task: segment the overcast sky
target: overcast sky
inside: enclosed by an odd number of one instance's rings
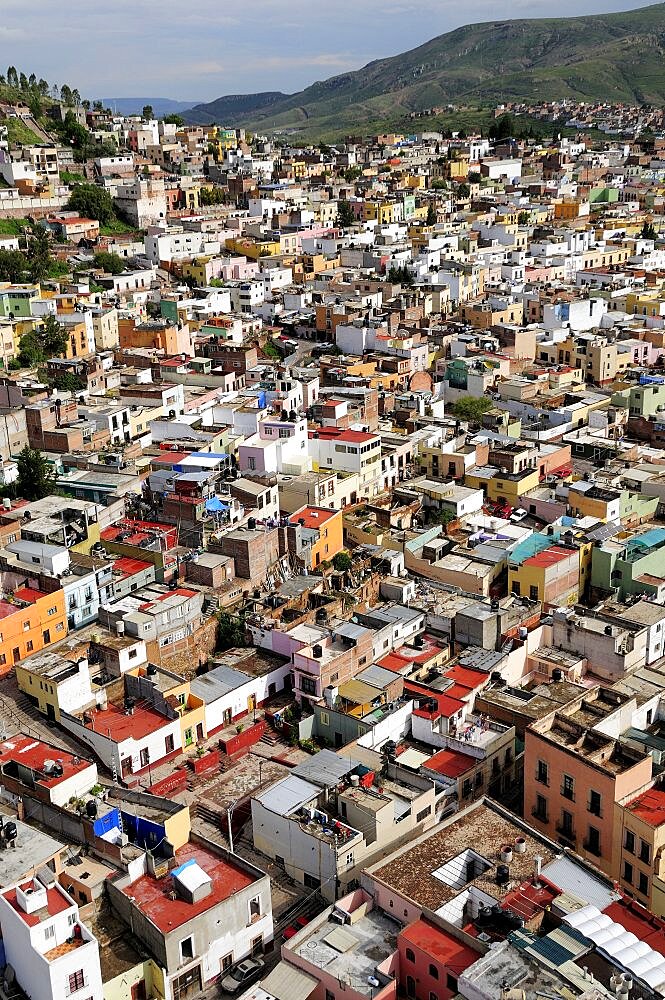
[[[378,57],[396,54],[462,24],[498,18],[552,16],[553,5],[545,0],[509,0],[499,8],[488,0],[311,0],[193,0],[114,0],[100,4],[85,0],[0,0],[0,60],[4,70],[8,64],[58,84],[67,83],[89,97],[167,97],[179,100],[210,100],[226,94],[273,90],[294,91],[321,79],[359,67]],[[643,0],[582,0],[559,0],[554,9],[559,16],[643,7]]]

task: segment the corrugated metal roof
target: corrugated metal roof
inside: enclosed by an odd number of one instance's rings
[[[299,777],[293,772],[255,797],[263,806],[276,814],[286,816],[291,814],[319,795],[319,787]]]
[[[370,704],[381,696],[381,692],[377,688],[356,679],[352,679],[339,686],[339,697],[347,701],[360,705]]]
[[[382,690],[396,679],[396,673],[376,664],[372,664],[356,675],[356,679],[362,682]]]
[[[327,787],[336,784],[346,775],[355,769],[359,762],[345,755],[340,755],[331,750],[324,749],[312,757],[300,763],[292,770],[291,774],[322,787]]]
[[[584,868],[566,856],[560,856],[542,868],[542,875],[559,888],[603,909],[620,896],[603,881],[595,877]]]
[[[193,678],[190,684],[190,690],[192,694],[209,704],[238,688],[252,681],[250,676],[230,667],[221,665],[200,676]]]
[[[316,988],[318,984],[317,980],[284,961],[280,961],[276,966],[261,983],[263,989],[277,1000],[306,1000]]]

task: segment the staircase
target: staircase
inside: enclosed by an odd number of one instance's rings
[[[206,595],[203,603],[202,612],[202,620],[205,622],[219,613],[220,607],[219,598],[214,595]]]
[[[195,814],[196,818],[208,823],[212,826],[219,830],[223,828],[223,824],[225,819],[223,813],[215,811],[200,801],[195,804]]]

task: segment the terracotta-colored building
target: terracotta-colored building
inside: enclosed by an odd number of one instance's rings
[[[615,803],[637,794],[651,783],[652,761],[650,754],[632,748],[605,732],[618,730],[620,711],[630,709],[631,698],[608,688],[598,687],[581,696],[563,710],[554,712],[526,729],[524,759],[524,815],[536,828],[564,846],[568,846],[612,877],[617,877],[622,846],[615,832]]]
[[[7,674],[18,662],[27,656],[40,651],[46,647],[65,638],[68,630],[64,594],[62,590],[47,594],[30,587],[22,587],[14,593],[10,601],[4,599],[0,601],[0,676]]]
[[[399,970],[399,985],[403,995],[414,1000],[448,1000],[458,993],[457,978],[479,958],[479,952],[433,923],[421,917],[401,931],[398,936]]]

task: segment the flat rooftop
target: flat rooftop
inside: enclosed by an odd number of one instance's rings
[[[368,978],[375,975],[376,966],[388,959],[396,950],[399,926],[375,907],[352,924],[346,924],[342,927],[330,921],[325,921],[318,925],[298,943],[292,951],[310,964],[315,966],[362,995],[373,997],[376,988],[368,983]]]
[[[440,825],[411,844],[393,854],[388,860],[371,869],[373,874],[379,881],[420,905],[435,910],[458,894],[466,886],[472,884],[496,899],[502,899],[518,883],[531,878],[534,870],[534,857],[540,856],[546,864],[558,855],[546,842],[530,834],[482,800],[450,823]],[[510,870],[510,882],[500,887],[496,881],[496,868],[500,861],[499,852],[503,844],[513,844],[518,835],[525,838],[526,850],[520,854],[514,852]],[[471,844],[476,875],[466,880],[470,872],[467,862]]]
[[[189,861],[194,861],[212,881],[212,891],[197,902],[190,903],[178,896],[173,900],[168,893],[174,885],[172,875],[160,879],[145,875],[128,884],[121,890],[148,918],[162,933],[169,933],[175,928],[186,924],[195,917],[217,905],[253,883],[256,879],[241,867],[230,860],[202,845],[189,842],[177,852],[178,867]]]

